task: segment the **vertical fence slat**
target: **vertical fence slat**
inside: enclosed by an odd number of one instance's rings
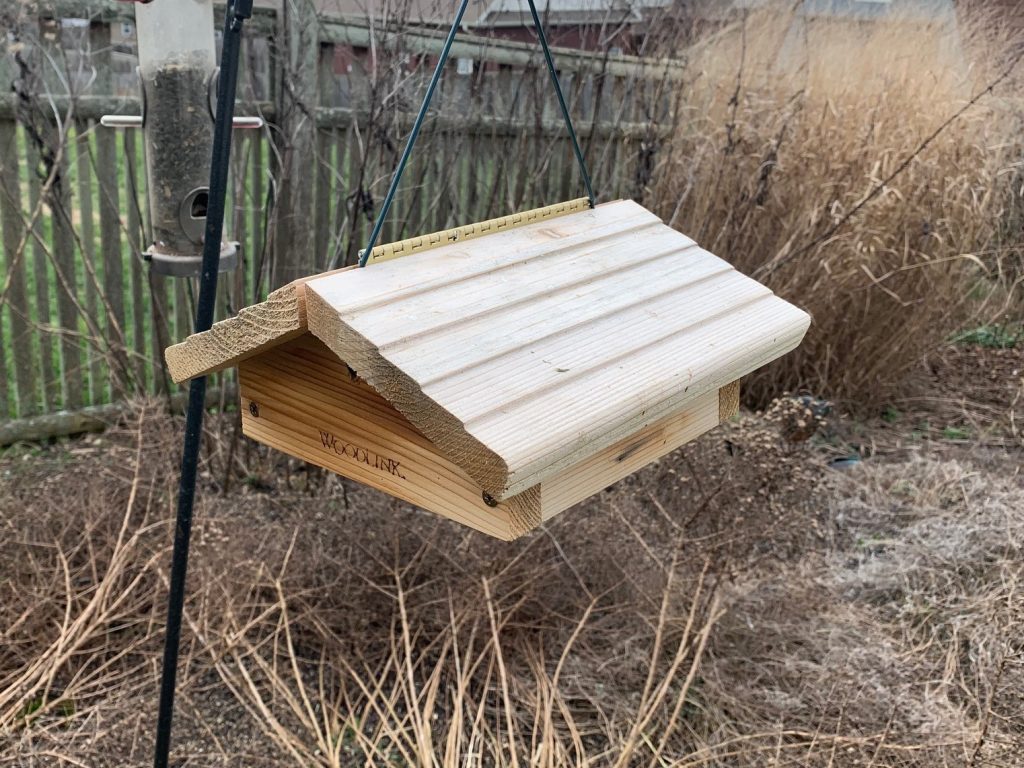
[[[447,151],[446,142],[442,142],[442,148],[430,153],[432,162],[432,173],[428,188],[431,193],[432,202],[431,207],[432,217],[430,230],[439,230],[445,228],[447,220],[447,212],[449,207],[450,159]]]
[[[145,277],[140,256],[142,245],[142,230],[139,195],[140,191],[138,168],[136,158],[136,131],[122,131],[121,135],[125,165],[124,169],[127,213],[127,228],[129,249],[131,292],[132,299],[131,303],[133,326],[132,340],[134,371],[139,386],[142,391],[147,391],[147,377],[146,304],[143,288]]]
[[[88,274],[95,269],[97,263],[95,246],[94,215],[92,189],[92,154],[87,123],[83,120],[77,124],[75,147],[76,190],[79,219],[79,238],[83,258],[87,263],[84,285],[86,311],[91,318],[99,318],[97,290],[99,281]],[[87,360],[88,383],[87,388],[89,401],[93,403],[106,402],[105,367],[103,363],[103,351],[98,339],[84,349]]]
[[[622,186],[620,168],[620,158],[626,150],[623,141],[617,141],[612,143],[609,155],[608,172],[608,184],[612,194],[616,198],[620,196]],[[607,88],[609,95],[605,100],[605,104],[608,111],[608,119],[613,120],[621,124],[621,100],[624,96],[625,91],[623,78],[618,76],[608,78]]]
[[[530,152],[532,131],[526,124],[525,119],[527,115],[525,107],[522,103],[525,99],[521,93],[514,96],[510,92],[508,117],[511,118],[523,118],[523,128],[514,139],[511,156],[523,158],[535,157],[536,155]],[[513,164],[509,166],[510,174],[514,180],[510,188],[512,193],[511,208],[514,210],[522,207],[526,191],[526,180],[528,172],[528,162]],[[525,88],[527,78],[524,76],[518,85],[520,89]]]
[[[425,182],[429,166],[424,156],[425,153],[414,153],[410,160],[406,175],[409,190],[402,208],[402,225],[398,233],[398,238],[406,238],[424,230],[423,221],[424,212]]]
[[[251,291],[245,303],[257,301],[260,297],[260,278],[265,257],[264,248],[264,203],[263,181],[264,169],[263,160],[264,136],[262,132],[252,140],[252,153],[249,180],[249,196],[246,200],[252,212],[250,223],[248,255],[246,261],[250,270],[251,284]]]
[[[53,231],[53,247],[54,269],[59,269],[58,278],[60,284],[57,289],[57,317],[60,324],[60,353],[63,396],[63,407],[71,411],[82,407],[82,336],[79,320],[78,300],[76,289],[78,283],[75,261],[75,232],[70,221],[71,207],[71,196],[67,186],[67,164],[61,164],[66,166],[60,172],[63,182],[58,190],[53,190],[50,196],[56,204],[51,220]]]
[[[245,306],[246,263],[250,256],[245,252],[243,243],[245,239],[247,203],[245,195],[247,160],[247,155],[251,150],[253,139],[247,135],[237,137],[237,147],[231,158],[231,195],[232,209],[231,225],[232,239],[240,243],[240,257],[238,265],[225,282],[227,290],[224,303],[224,316],[237,312],[240,307]]]
[[[355,140],[356,122],[354,118],[344,131],[345,153],[344,160],[346,192],[343,211],[347,225],[341,234],[342,240],[340,247],[342,255],[338,266],[346,266],[353,262],[354,254],[360,246],[355,244],[358,238],[358,223],[362,214],[359,207],[359,172],[358,168],[360,149]]]
[[[106,342],[111,354],[110,386],[114,397],[124,396],[133,376],[127,357],[127,338],[125,306],[124,259],[122,248],[122,231],[119,174],[115,131],[98,127],[96,137],[96,175],[98,184],[100,227],[100,248],[102,253],[104,280],[105,321]],[[89,44],[96,75],[94,86],[99,93],[110,93],[113,85],[111,31],[109,23],[93,22],[89,29]]]
[[[81,408],[83,401],[82,391],[81,342],[77,293],[77,273],[75,259],[75,240],[71,217],[71,199],[67,157],[65,152],[60,159],[55,183],[49,191],[50,221],[52,230],[54,266],[58,276],[57,299],[57,311],[61,329],[61,349],[64,408],[70,410]],[[69,141],[55,129],[51,133],[51,147]]]
[[[231,177],[232,203],[232,239],[240,243],[240,257],[238,267],[232,272],[229,284],[230,290],[226,303],[226,313],[234,313],[245,304],[245,282],[246,264],[252,257],[244,251],[247,229],[247,215],[249,208],[245,193],[247,182],[248,153],[252,151],[253,141],[258,141],[258,137],[251,137],[247,131],[245,136],[238,137],[236,150],[231,157],[232,173]]]
[[[182,278],[178,278],[173,280],[174,324],[173,336],[169,343],[179,342],[192,332],[193,319],[188,294],[188,281]]]
[[[170,388],[163,353],[170,340],[171,330],[170,303],[168,299],[167,278],[147,269],[151,308],[150,317],[151,327],[150,338],[151,350],[150,354],[153,368],[154,391],[159,394],[166,394]]]
[[[345,261],[345,242],[348,208],[347,200],[350,193],[350,177],[347,172],[348,161],[352,148],[348,143],[348,132],[351,126],[347,126],[339,130],[335,129],[334,133],[335,151],[335,166],[334,170],[337,178],[334,188],[334,195],[335,201],[332,231],[332,257],[334,261],[333,266],[337,267],[343,265]]]
[[[115,146],[116,137],[112,131],[100,128],[96,138],[100,225],[100,248],[103,256],[104,298],[109,307],[105,314],[107,339],[115,365],[111,366],[110,383],[115,395],[125,393],[126,379],[130,378],[126,356],[125,307],[124,300],[125,292],[123,258],[121,238],[120,197]]]
[[[328,130],[315,127],[315,169],[314,230],[312,262],[311,267],[314,271],[326,270],[329,260],[328,251],[332,178],[331,147],[330,134]],[[335,102],[333,84],[334,44],[323,44],[320,48],[318,62],[318,90],[320,95],[319,104],[332,106]]]
[[[571,191],[579,189],[581,194],[585,194],[581,176],[570,139],[567,138],[557,143],[558,151],[562,154],[563,172],[556,196],[556,200],[565,200],[577,196]],[[572,73],[565,84],[568,102],[573,115],[578,119],[581,100],[582,81],[583,75],[576,73]]]
[[[325,130],[318,130],[316,139],[315,182],[314,250],[311,267],[315,272],[327,269],[328,258],[327,254],[328,246],[330,214],[330,197],[332,170],[331,166],[329,133]]]
[[[330,160],[328,193],[330,197],[330,216],[327,223],[327,264],[329,268],[334,266],[337,255],[338,230],[335,223],[339,215],[339,211],[344,209],[345,188],[343,178],[343,166],[344,150],[338,138],[339,130],[337,126],[331,126],[328,135],[328,152]]]
[[[58,409],[61,397],[61,390],[58,355],[51,326],[54,322],[54,309],[51,299],[52,266],[50,256],[39,235],[43,232],[42,215],[34,222],[32,241],[33,264],[36,305],[35,319],[40,329],[39,336],[41,370],[45,407],[48,412]],[[35,171],[38,160],[38,153],[26,146],[25,161],[28,169],[30,208],[35,209],[41,194],[39,177]]]
[[[36,380],[32,341],[34,334],[30,321],[30,312],[26,276],[28,244],[24,239],[25,229],[23,220],[17,146],[17,134],[14,122],[4,121],[0,123],[0,215],[3,231],[3,242],[7,280],[7,307],[9,316],[11,361],[14,374],[18,416],[27,416],[36,412]],[[0,376],[7,386],[7,378],[5,373]],[[6,402],[1,413],[7,414]]]

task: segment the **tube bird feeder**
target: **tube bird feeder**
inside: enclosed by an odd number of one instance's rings
[[[210,93],[217,69],[212,0],[186,0],[135,5],[143,113],[140,118],[119,119],[109,115],[103,124],[113,127],[142,126],[145,146],[148,195],[153,240],[142,256],[158,273],[179,277],[198,276],[201,267],[203,240],[209,193],[207,185],[213,137],[213,125]],[[226,271],[237,267],[237,247],[231,243],[221,243],[220,271]]]

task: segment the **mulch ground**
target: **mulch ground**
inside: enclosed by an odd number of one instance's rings
[[[875,417],[847,428],[850,444],[863,455],[901,456],[927,447],[928,451],[942,451],[959,445],[1003,449],[1024,449],[1024,345],[1019,344],[1014,348],[991,348],[973,345],[950,345],[939,350],[922,363],[912,387],[914,394],[895,399]]]

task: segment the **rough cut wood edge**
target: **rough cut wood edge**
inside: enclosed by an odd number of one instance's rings
[[[275,345],[302,334],[306,326],[302,281],[295,281],[270,293],[266,301],[241,309],[237,315],[214,324],[208,331],[191,335],[181,342],[166,349],[165,357],[170,375],[176,383],[230,367]]]
[[[362,379],[354,379],[345,363],[310,334],[304,334],[239,365],[242,422],[244,434],[272,447],[499,538],[511,540],[537,527],[541,521],[541,489],[535,487],[492,507],[485,501],[482,490],[458,465],[447,458],[403,416]]]
[[[349,266],[298,279],[270,293],[265,301],[241,309],[237,315],[214,324],[209,331],[193,334],[180,343],[167,348],[165,354],[169,372],[176,383],[232,367],[246,359],[300,335],[306,331],[305,284],[314,279],[334,275],[356,267]]]
[[[727,385],[719,390],[719,421],[724,422],[729,420],[735,416],[739,411],[740,397],[740,380],[736,380]]]

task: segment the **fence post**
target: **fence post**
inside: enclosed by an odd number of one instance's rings
[[[125,290],[120,217],[120,190],[115,131],[100,129],[96,137],[96,171],[99,198],[100,240],[102,254],[106,308],[104,327],[107,335],[106,344],[111,356],[110,383],[112,395],[116,398],[124,396],[128,384],[133,377],[127,358],[124,294]],[[108,95],[113,92],[111,30],[107,22],[92,22],[89,28],[89,47],[96,77],[93,87],[98,94]]]
[[[34,108],[46,123],[44,130],[45,152],[49,155],[44,167],[54,180],[45,197],[50,209],[53,261],[58,277],[57,307],[61,330],[61,350],[63,386],[63,407],[69,410],[77,410],[83,406],[83,387],[81,306],[78,297],[78,266],[76,262],[77,246],[73,223],[71,177],[70,172],[71,124],[65,119],[59,124],[50,121],[50,116],[44,113],[43,103],[37,103]],[[60,31],[58,26],[56,38],[52,44],[54,58],[59,61]],[[40,47],[47,45],[46,37],[40,36],[38,43]],[[41,86],[45,77],[41,74],[39,81]]]
[[[12,363],[14,372],[18,415],[24,417],[36,412],[36,379],[32,348],[33,330],[30,320],[26,281],[26,264],[29,248],[22,216],[22,202],[15,122],[0,121],[0,216],[3,228],[3,247],[8,282],[7,297],[11,331]]]
[[[275,288],[309,273],[313,265],[314,236],[312,227],[316,128],[316,109],[318,102],[318,22],[313,0],[283,0],[277,33],[281,86],[276,94],[280,130],[278,134],[280,165],[278,173],[280,195],[276,213],[273,262],[271,272],[271,288]]]

